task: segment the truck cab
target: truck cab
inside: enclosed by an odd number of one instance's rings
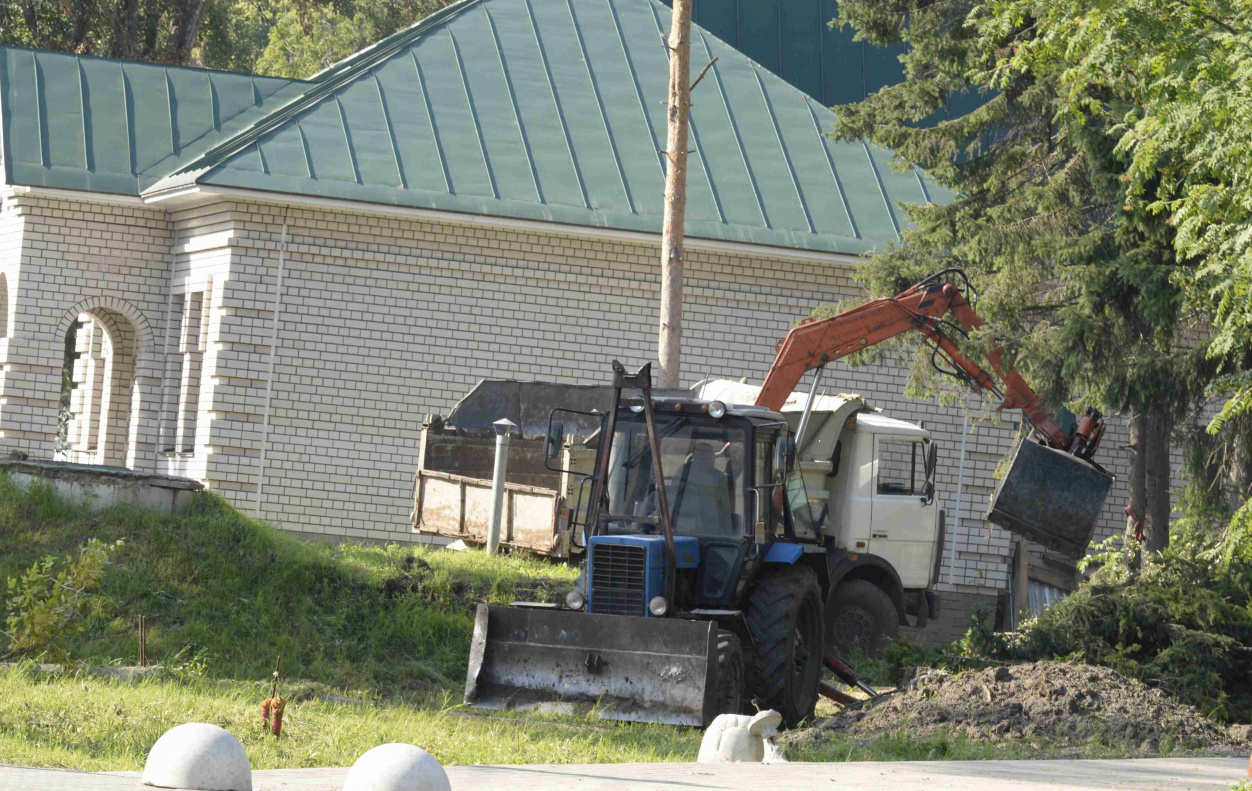
[[[904,625],[923,626],[938,609],[938,597],[933,590],[944,549],[945,515],[936,502],[934,477],[938,447],[924,427],[887,416],[869,406],[863,397],[853,394],[815,395],[803,435],[797,437],[797,466],[802,474],[807,510],[793,503],[793,512],[804,516],[820,533],[827,550],[829,594],[826,605],[828,635],[841,653],[857,650],[868,655],[878,654]],[[701,397],[752,403],[760,388],[735,381],[711,380],[696,388]],[[780,413],[797,436],[807,400],[804,393],[794,393],[783,406]]]

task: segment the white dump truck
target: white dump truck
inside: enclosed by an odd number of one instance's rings
[[[901,624],[922,626],[937,612],[938,596],[930,589],[937,582],[945,540],[945,513],[936,503],[934,477],[937,448],[926,430],[915,424],[888,417],[856,394],[816,395],[806,427],[800,432],[806,396],[795,392],[780,410],[797,436],[797,464],[803,475],[812,525],[824,536],[829,560],[832,610],[825,615],[833,633],[830,638],[843,652],[855,646],[868,655],[879,653]],[[697,386],[698,399],[741,404],[754,404],[761,388],[729,380],[711,380]]]

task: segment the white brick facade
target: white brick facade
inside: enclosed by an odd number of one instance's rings
[[[10,334],[0,341],[0,444],[46,458],[52,456],[66,332],[79,317],[95,317],[113,345],[117,371],[119,341],[134,359],[130,383],[109,393],[132,416],[123,428],[109,423],[113,463],[196,477],[244,509],[289,530],[326,537],[407,541],[421,421],[426,412],[444,413],[482,377],[603,384],[614,357],[633,367],[651,358],[656,345],[658,256],[655,244],[552,232],[233,200],[171,210],[79,200],[19,189],[4,195],[0,217],[0,272],[6,280]],[[774,357],[775,342],[814,306],[858,297],[848,261],[690,250],[686,264],[684,383],[708,376],[762,379]],[[832,392],[856,390],[893,417],[925,423],[940,443],[938,490],[947,513],[955,563],[944,560],[943,587],[977,594],[1007,587],[1011,561],[1009,535],[982,521],[995,467],[1013,440],[1013,422],[979,421],[968,440],[964,504],[955,527],[961,410],[904,398],[905,369],[888,365],[853,368],[836,364],[823,380]],[[1100,458],[1116,474],[1126,473],[1124,422],[1113,419]],[[1121,531],[1127,487],[1119,480],[1106,507],[1100,533]]]

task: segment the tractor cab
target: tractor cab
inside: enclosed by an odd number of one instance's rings
[[[594,614],[662,616],[699,610],[732,608],[743,588],[739,583],[758,568],[776,542],[818,541],[821,529],[813,523],[802,474],[796,465],[792,430],[783,415],[761,407],[729,404],[716,400],[642,397],[619,401],[614,413],[601,416],[602,427],[586,441],[597,448],[596,478],[589,482],[602,493],[588,499],[587,513],[578,519],[588,560],[572,600]],[[557,409],[550,424],[548,451],[553,458],[563,439]],[[671,573],[667,563],[667,521],[675,550]]]
[[[617,560],[633,554],[656,557],[648,566],[663,569],[664,529],[660,506],[662,489],[665,493],[675,548],[674,599],[648,607],[648,614],[660,615],[671,609],[720,608],[732,605],[744,567],[753,567],[776,539],[794,538],[797,534],[816,535],[809,524],[799,525],[790,505],[808,507],[801,476],[795,468],[790,429],[781,415],[758,407],[729,405],[716,401],[666,398],[653,400],[661,481],[648,438],[647,417],[639,403],[620,406],[610,440],[597,446],[607,470],[601,507],[584,526],[589,553],[587,603],[589,613],[636,614],[660,592],[660,579],[642,600],[634,596]]]

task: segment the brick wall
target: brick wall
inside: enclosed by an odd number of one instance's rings
[[[658,257],[655,245],[549,233],[230,201],[170,213],[25,195],[6,197],[0,217],[0,269],[8,278],[16,332],[7,350],[0,400],[1,441],[50,456],[65,322],[92,299],[148,328],[139,343],[141,421],[159,470],[194,476],[249,511],[306,536],[412,541],[409,518],[422,419],[427,412],[443,414],[482,377],[603,384],[612,358],[634,367],[651,358],[655,347]],[[849,262],[690,250],[686,270],[684,384],[709,376],[761,380],[773,359],[775,342],[815,305],[859,298]],[[968,434],[962,507],[956,507],[963,410],[903,397],[907,368],[888,363],[858,368],[835,364],[822,380],[830,392],[858,391],[891,416],[926,424],[940,444],[938,490],[951,528],[941,574],[943,590],[977,598],[1006,587],[1011,569],[1009,535],[982,521],[996,465],[1012,442],[1015,424],[986,411]],[[1101,458],[1116,474],[1126,471],[1124,422],[1113,420]],[[1101,535],[1122,529],[1125,485],[1119,481],[1101,519]]]
[[[20,448],[42,458],[53,457],[66,331],[83,314],[96,313],[135,334],[135,354],[128,364],[129,409],[135,420],[125,430],[126,453],[111,458],[144,470],[156,466],[155,409],[160,379],[159,355],[153,344],[154,326],[167,292],[171,242],[166,212],[146,208],[36,196],[18,187],[0,197],[0,268],[8,281],[11,332],[3,349],[4,379],[0,395],[0,446]]]
[[[925,644],[949,643],[963,637],[969,627],[970,619],[976,608],[981,607],[985,609],[992,623],[995,624],[998,592],[984,588],[976,591],[940,591],[940,610],[938,616],[932,620],[922,629],[901,627],[901,636]]]

